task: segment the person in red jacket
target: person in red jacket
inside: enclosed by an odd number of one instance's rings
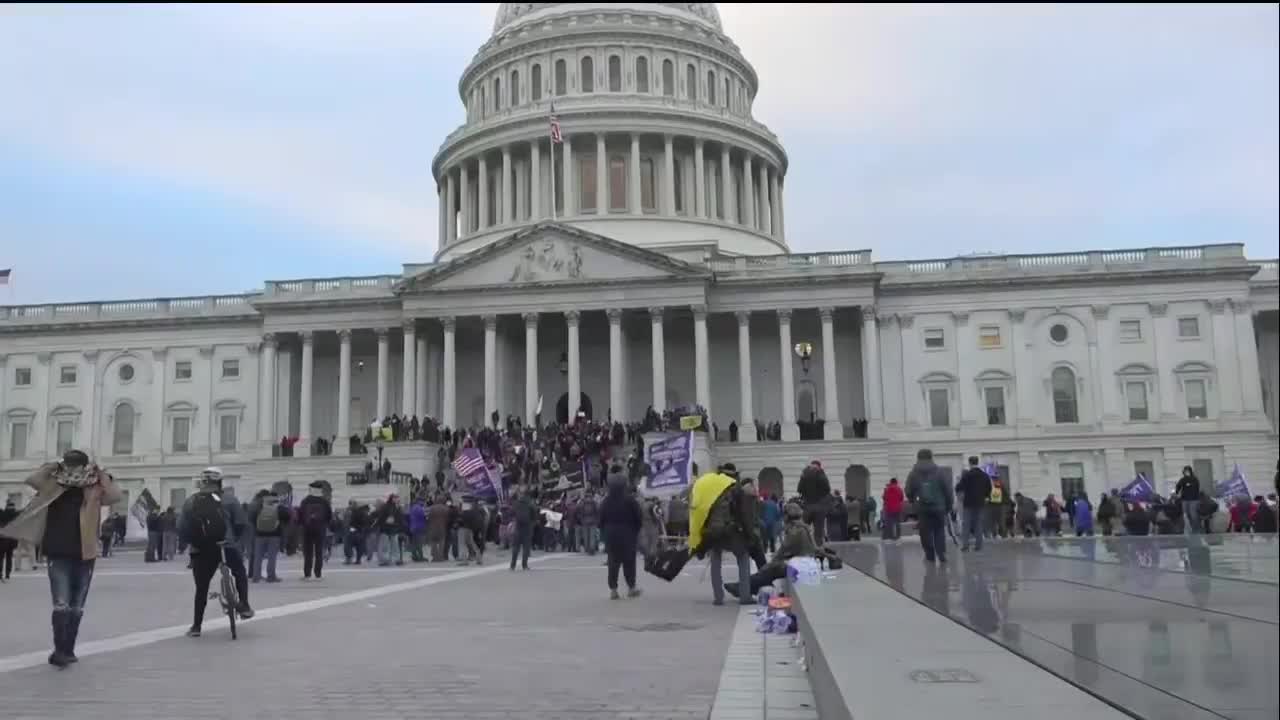
[[[897,541],[900,537],[900,526],[905,500],[905,494],[896,477],[891,479],[883,492],[882,531],[882,539]]]

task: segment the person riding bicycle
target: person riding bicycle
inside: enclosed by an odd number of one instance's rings
[[[254,614],[248,602],[248,580],[238,540],[248,525],[247,516],[238,501],[222,492],[222,473],[219,468],[210,467],[201,472],[198,491],[184,503],[178,525],[180,539],[190,547],[192,573],[195,581],[193,624],[187,634],[188,637],[199,637],[212,579],[217,572],[225,554],[225,561],[233,576],[239,600],[237,610],[241,619],[250,619]]]

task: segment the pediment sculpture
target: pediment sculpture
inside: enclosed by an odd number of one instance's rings
[[[575,245],[549,240],[533,242],[527,245],[521,254],[509,278],[512,283],[527,283],[560,280],[577,280],[583,278],[582,266],[583,260],[580,249]]]

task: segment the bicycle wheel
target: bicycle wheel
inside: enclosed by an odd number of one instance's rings
[[[236,621],[237,617],[237,608],[239,601],[235,586],[229,570],[224,566],[220,569],[222,573],[221,582],[221,599],[224,610],[228,617],[231,635],[233,640],[237,639]]]

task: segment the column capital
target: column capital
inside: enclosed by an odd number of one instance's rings
[[[886,325],[891,325],[897,323],[899,317],[895,314],[890,313],[878,316],[879,323]]]
[[[1098,304],[1090,306],[1094,318],[1100,320],[1105,319],[1108,317],[1110,306],[1106,304]]]
[[[833,307],[820,307],[818,310],[820,318],[823,322],[831,322],[833,319],[835,308]]]
[[[620,325],[623,314],[623,310],[619,308],[610,308],[605,311],[610,325]]]
[[[1249,299],[1244,297],[1238,298],[1231,298],[1230,303],[1234,311],[1238,314],[1250,314],[1251,303]]]
[[[735,311],[735,316],[740,327],[745,327],[749,325],[751,315],[751,311],[747,310]]]
[[[664,319],[665,307],[656,306],[648,308],[648,312],[652,321],[655,323],[662,323]]]
[[[485,330],[490,331],[496,330],[497,320],[497,315],[484,315],[482,318]]]
[[[277,339],[274,333],[265,333],[262,337],[262,341],[265,347],[265,348],[273,350],[277,347]]]
[[[967,325],[969,319],[970,313],[966,311],[954,311],[951,313],[953,319],[958,326],[962,326]]]
[[[1227,307],[1228,301],[1224,299],[1217,300],[1212,300],[1208,301],[1208,306],[1213,315],[1224,315]]]
[[[537,327],[539,318],[539,313],[535,312],[522,313],[522,316],[526,329],[534,329]]]
[[[776,313],[780,324],[789,325],[791,322],[793,310],[788,308],[781,308],[775,311]]]
[[[254,354],[258,353],[261,347],[261,342],[250,342],[245,344],[246,351],[250,354]]]
[[[203,357],[210,357],[214,354],[215,348],[213,345],[205,345],[197,348],[199,354]]]
[[[580,319],[580,312],[576,310],[564,311],[566,322],[569,327],[577,327]]]
[[[1012,308],[1008,310],[1011,321],[1015,323],[1020,323],[1024,321],[1026,314],[1026,308]]]
[[[456,316],[440,316],[438,319],[444,331],[451,333],[455,331],[456,327]]]
[[[351,339],[352,334],[352,330],[348,328],[342,328],[335,331],[341,343],[349,343]]]
[[[1151,315],[1158,318],[1166,316],[1168,309],[1168,302],[1155,302],[1153,303],[1148,303],[1148,308]]]
[[[402,331],[406,334],[411,334],[416,332],[416,320],[412,319],[402,320],[401,327]]]
[[[380,343],[387,341],[389,334],[389,329],[384,327],[374,328],[374,332],[377,340]]]
[[[313,345],[314,339],[314,335],[313,331],[300,331],[299,336],[301,341],[304,346],[309,345]]]
[[[877,307],[873,304],[860,306],[860,313],[863,320],[867,322],[874,322],[877,318]]]
[[[898,321],[902,328],[910,329],[913,325],[914,321],[914,315],[907,313],[897,315]]]
[[[37,360],[40,364],[45,365],[50,363],[52,357],[52,353],[48,351],[43,351],[35,353]]]
[[[99,351],[95,349],[82,351],[82,355],[87,361],[92,362],[96,361],[99,355]],[[153,353],[159,353],[159,356],[155,359],[161,359],[166,351],[166,349],[162,348],[160,349],[153,349]]]
[[[695,320],[705,321],[708,314],[707,306],[703,305],[692,305],[691,310],[694,316]]]

